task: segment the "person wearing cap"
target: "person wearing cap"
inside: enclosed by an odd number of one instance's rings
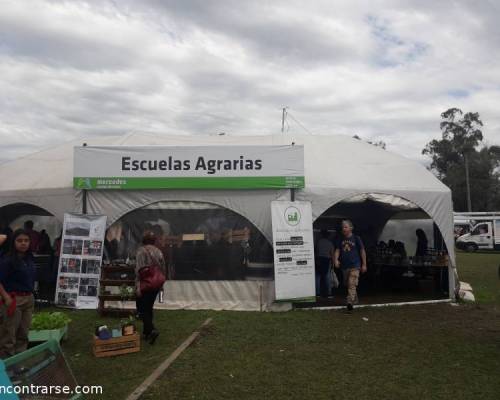
[[[6,358],[26,350],[28,346],[28,335],[34,308],[34,302],[35,264],[30,248],[30,238],[26,230],[20,229],[13,233],[10,250],[0,261],[0,358]]]

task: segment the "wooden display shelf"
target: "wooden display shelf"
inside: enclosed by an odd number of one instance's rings
[[[130,335],[107,339],[108,340],[102,340],[95,336],[94,335],[93,348],[93,353],[95,357],[106,357],[139,352],[140,350],[140,335],[136,332],[132,335]]]
[[[134,316],[137,310],[133,309],[119,308],[114,308],[108,307],[106,308],[100,309],[99,312],[100,316],[104,316],[123,317]]]
[[[126,265],[127,266],[111,265],[103,265],[101,268],[102,271],[109,272],[135,272],[135,267]]]
[[[110,294],[103,294],[98,296],[99,300],[108,301],[135,301],[136,297],[135,295],[125,296]]]
[[[111,287],[118,287],[122,286],[133,287],[135,286],[135,267],[127,265],[107,265],[101,268],[100,288]],[[112,307],[106,307],[106,301],[135,301],[135,294],[124,296],[120,294],[103,294],[98,295],[99,302],[98,311],[100,315],[111,315],[120,316],[133,314],[129,310],[119,309]],[[125,274],[123,279],[115,275]],[[115,276],[110,276],[111,273]]]
[[[100,285],[103,286],[120,286],[124,285],[129,286],[135,286],[135,280],[131,280],[111,279],[101,279],[100,281]]]

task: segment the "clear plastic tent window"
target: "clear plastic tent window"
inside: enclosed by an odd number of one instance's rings
[[[105,247],[105,257],[112,262],[120,262],[133,261],[145,231],[154,231],[156,238],[156,245],[163,253],[168,269],[168,280],[231,280],[272,279],[273,270],[272,265],[273,255],[271,246],[259,230],[245,218],[235,212],[213,204],[198,202],[167,202],[163,201],[132,211],[110,226],[106,234]]]

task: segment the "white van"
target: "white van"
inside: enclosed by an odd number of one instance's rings
[[[454,221],[454,235],[455,241],[461,236],[471,231],[473,222],[469,219],[459,219],[455,218]]]
[[[468,251],[487,250],[500,250],[500,216],[488,217],[484,216],[476,216],[473,218],[475,223],[472,227],[471,231],[457,238],[456,243],[457,248]]]

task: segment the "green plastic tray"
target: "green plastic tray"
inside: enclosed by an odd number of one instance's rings
[[[36,379],[36,375],[44,368],[48,368],[55,367],[56,369],[47,374],[42,374],[38,379],[50,379],[42,384],[49,385],[53,384],[50,380],[55,376],[59,378],[64,375],[65,382],[59,382],[64,385],[76,386],[77,384],[73,374],[65,358],[59,345],[58,341],[52,339],[6,359],[0,365],[4,372],[8,368],[14,365],[26,365],[30,366],[30,360],[35,360],[39,365],[32,366],[33,370],[27,373],[32,379]],[[75,394],[65,399],[74,400],[83,398],[81,394]],[[42,354],[46,359],[49,354],[48,363],[44,361],[40,362],[37,358]],[[43,382],[31,382],[39,385]],[[7,384],[12,384],[8,380]]]
[[[30,330],[28,337],[30,342],[45,342],[51,340],[55,340],[60,343],[62,339],[67,339],[68,326],[67,325],[64,327],[59,329],[49,330]]]

